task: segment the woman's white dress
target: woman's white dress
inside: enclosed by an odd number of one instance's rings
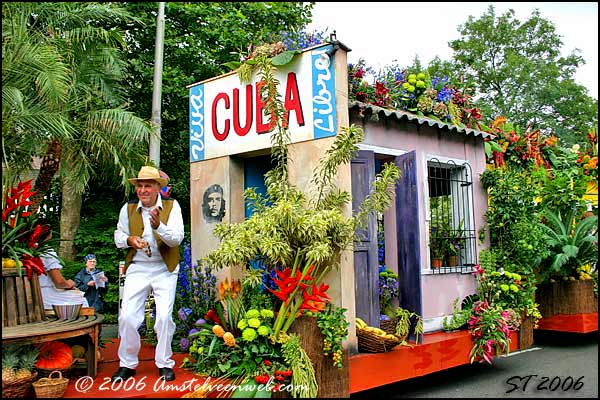
[[[82,304],[84,307],[88,307],[88,303],[84,296],[84,292],[77,289],[68,290],[62,289],[57,289],[51,279],[46,275],[43,274],[39,276],[39,282],[41,287],[43,303],[45,309],[52,309],[52,305]],[[54,269],[62,269],[62,266],[56,257],[56,251],[51,250],[40,257],[44,265],[46,271]]]

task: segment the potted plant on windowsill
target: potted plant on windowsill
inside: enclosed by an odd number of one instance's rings
[[[444,235],[443,230],[438,226],[433,226],[430,230],[430,244],[432,263],[432,268],[441,268],[443,263],[443,259],[446,252],[448,246],[447,239]]]

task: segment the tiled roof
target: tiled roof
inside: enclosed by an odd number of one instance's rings
[[[349,110],[356,110],[365,114],[375,114],[381,117],[390,118],[394,117],[398,120],[407,120],[422,125],[427,125],[431,127],[445,128],[446,130],[464,134],[466,135],[481,136],[482,138],[495,137],[493,134],[469,128],[459,127],[455,125],[441,122],[425,117],[420,117],[410,112],[395,110],[385,109],[381,107],[357,101],[351,101],[349,104]]]

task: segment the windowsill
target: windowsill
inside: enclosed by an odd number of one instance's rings
[[[472,274],[476,270],[471,266],[463,267],[458,266],[456,267],[442,267],[435,270],[435,271],[430,268],[421,270],[421,275],[436,275],[459,274]],[[461,270],[457,270],[458,267]]]

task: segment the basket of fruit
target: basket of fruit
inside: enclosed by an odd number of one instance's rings
[[[395,318],[387,319],[381,319],[380,322],[380,328],[385,332],[388,334],[395,334],[396,332],[396,326],[399,320],[399,317],[393,317]]]
[[[391,351],[393,348],[402,343],[405,338],[401,338],[395,335],[396,334],[387,333],[382,329],[369,326],[359,318],[356,318],[356,330],[358,342],[358,348],[359,352],[380,353]]]
[[[38,377],[34,367],[39,351],[34,347],[29,345],[23,346],[10,345],[3,346],[2,363],[2,398],[25,398],[32,397],[32,382]]]

